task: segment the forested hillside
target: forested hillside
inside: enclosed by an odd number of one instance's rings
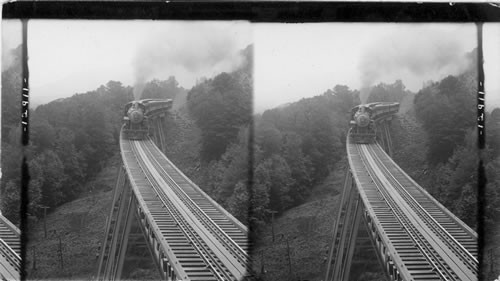
[[[253,46],[249,46],[241,52],[244,59],[243,65],[237,70],[231,73],[222,73],[216,76],[212,79],[206,80],[196,85],[188,92],[187,99],[187,104],[190,115],[195,121],[197,125],[201,130],[202,134],[200,154],[203,162],[207,163],[213,160],[218,160],[230,144],[236,140],[240,128],[246,126],[250,123],[252,116],[252,104],[253,82],[252,72],[253,56]]]
[[[477,192],[479,157],[477,142],[476,119],[477,74],[475,61],[476,51],[465,54],[465,60],[469,62],[469,67],[461,74],[454,76],[450,75],[438,81],[430,81],[416,94],[407,91],[401,80],[389,85],[382,83],[371,88],[367,101],[396,101],[405,107],[395,118],[391,127],[394,146],[394,158],[402,168],[446,207],[472,227],[477,227]],[[493,120],[498,108],[485,116],[486,120],[490,120],[486,136],[488,145],[483,158],[488,180],[486,212],[485,216],[486,222],[491,222],[494,217],[499,215],[499,201],[498,190],[500,186],[497,178],[499,150],[499,125]]]
[[[133,99],[132,88],[115,81],[110,81],[95,90],[74,95],[68,98],[60,99],[38,107],[30,112],[30,139],[29,146],[25,148],[30,174],[29,197],[29,215],[40,217],[43,206],[54,208],[79,197],[86,183],[102,170],[105,163],[119,152],[118,141],[123,115],[123,106]],[[2,168],[2,213],[17,224],[19,220],[19,202],[20,171],[22,155],[20,141],[20,133],[19,114],[19,102],[21,68],[19,63],[12,63],[10,67],[2,72]],[[185,91],[178,84],[173,76],[165,81],[155,79],[145,84],[143,98],[175,98],[176,95]],[[14,56],[19,60],[20,52],[18,47]]]
[[[30,232],[32,242],[27,245],[30,251],[44,251],[27,259],[31,278],[90,278],[95,270],[94,260],[101,240],[113,183],[119,163],[119,154],[118,140],[124,105],[133,99],[133,89],[116,81],[110,81],[96,90],[80,93],[39,106],[30,112],[30,145],[25,148],[30,172],[29,200]],[[18,115],[21,71],[19,64],[13,63],[11,67],[3,71],[2,118],[2,213],[15,223],[19,223],[19,206],[20,166],[22,156]],[[187,90],[180,87],[174,76],[164,80],[154,79],[144,84],[141,98],[174,98],[174,108],[178,110],[167,116],[168,130],[167,137],[169,157],[190,176],[197,177],[199,156],[198,146],[199,130],[185,110]],[[251,61],[241,69],[229,74],[220,74],[238,77],[235,83],[245,82],[247,99],[251,101],[251,70]],[[63,256],[72,260],[62,268],[52,257],[58,253],[57,235],[63,234]],[[49,207],[47,216],[48,236],[44,235],[42,207]],[[226,80],[220,79],[219,90],[226,94]],[[133,274],[144,277],[144,268],[138,268]],[[19,47],[15,52],[18,59],[21,51]],[[249,107],[247,120],[251,118],[251,108]],[[251,47],[245,51],[251,57]],[[85,207],[85,202],[92,203]],[[88,266],[78,266],[83,263]]]
[[[477,142],[476,119],[477,74],[475,68],[475,51],[466,55],[470,60],[470,66],[468,70],[458,76],[448,76],[439,81],[430,83],[415,95],[414,104],[414,109],[405,114],[399,116],[393,129],[396,130],[394,140],[397,147],[395,158],[409,173],[437,199],[455,214],[472,227],[476,227],[478,222],[477,213],[478,204],[477,197],[479,157]],[[483,154],[483,158],[488,184],[486,191],[486,212],[484,217],[487,223],[499,215],[499,193],[500,184],[498,180],[499,160],[499,128],[498,123],[488,121],[487,148]],[[486,114],[486,120],[491,120],[493,114]],[[492,113],[499,110],[495,109]]]
[[[178,167],[211,196],[245,224],[254,226],[262,239],[255,242],[267,259],[268,280],[288,280],[289,276],[283,269],[290,261],[283,258],[289,243],[303,251],[294,258],[297,263],[307,264],[307,259],[315,261],[300,269],[301,276],[320,276],[331,236],[339,191],[347,164],[345,160],[345,143],[351,108],[360,103],[360,92],[343,85],[337,85],[321,94],[254,115],[252,110],[253,78],[253,46],[241,51],[245,61],[237,70],[201,80],[190,90],[182,88],[173,76],[164,81],[156,79],[145,83],[142,98],[173,98],[175,109],[167,120],[167,155]],[[368,89],[367,102],[394,101],[401,103],[401,110],[391,123],[394,148],[394,160],[414,179],[444,205],[473,228],[477,226],[479,155],[476,142],[476,90],[475,52],[466,56],[471,59],[470,68],[461,74],[430,82],[417,93],[411,93],[399,79],[393,83],[380,83]],[[97,185],[96,176],[106,171],[106,187],[111,187],[113,169],[103,167],[111,162],[117,165],[118,139],[124,105],[133,99],[133,89],[116,81],[111,81],[97,89],[39,106],[30,115],[31,143],[26,149],[30,172],[29,211],[31,216],[41,217],[43,205],[51,208],[53,222],[65,221],[57,207],[67,212],[70,200],[84,206],[84,201],[101,202],[86,195]],[[19,219],[19,198],[21,149],[19,120],[20,64],[14,63],[2,72],[2,213],[16,223]],[[483,208],[487,231],[494,229],[500,210],[500,108],[487,114],[487,149],[481,154],[487,179]],[[271,238],[271,220],[274,212],[281,240]],[[367,270],[365,275],[359,274],[359,280],[368,280],[372,274]],[[93,231],[92,242],[97,244],[99,232]],[[75,235],[87,217],[74,227]],[[96,217],[99,210],[107,209],[100,205],[94,209]],[[86,272],[76,276],[90,276],[90,265]],[[54,276],[56,270],[43,272],[48,276]],[[19,62],[19,48],[13,52]],[[103,224],[105,220],[101,213],[98,222]],[[41,225],[36,225],[37,233],[42,233]],[[81,260],[88,263],[90,253]],[[68,270],[63,277],[72,277]]]
[[[2,178],[0,190],[0,196],[2,205],[1,210],[4,216],[16,221],[18,219],[20,207],[18,204],[9,206],[5,204],[11,201],[19,202],[19,196],[18,185],[21,173],[21,146],[20,121],[21,95],[20,95],[22,84],[22,74],[21,45],[14,49],[9,51],[12,58],[12,63],[6,69],[2,69],[2,89],[1,104],[2,108],[1,117],[1,156]],[[10,182],[11,189],[17,189],[10,192],[6,191],[6,184],[9,179],[12,180],[17,180],[17,182]]]
[[[494,264],[498,262],[498,239],[500,232],[497,221],[500,214],[500,136],[500,109],[496,108],[485,115],[486,125],[486,150],[478,151],[476,121],[477,74],[475,68],[475,51],[465,55],[471,59],[470,68],[463,73],[455,76],[448,76],[441,80],[429,83],[415,95],[413,108],[404,114],[400,114],[393,122],[392,130],[395,149],[394,159],[414,179],[447,208],[479,233],[483,233],[485,241],[483,245],[486,255],[483,260],[482,267],[483,276],[496,277],[500,271]],[[486,186],[479,186],[479,174],[484,172],[486,179]],[[479,222],[483,222],[482,231],[478,229]],[[484,170],[480,170],[480,159],[482,166]],[[483,194],[482,198],[478,198],[479,193]],[[483,188],[480,192],[479,187]]]
[[[499,230],[497,224],[500,213],[499,147],[500,141],[500,109],[496,109],[485,116],[487,123],[487,148],[482,155],[487,181],[483,203],[478,206],[478,180],[479,156],[477,144],[476,117],[477,76],[475,70],[474,51],[466,55],[470,62],[469,70],[455,76],[448,76],[440,80],[428,83],[417,93],[412,93],[406,89],[403,82],[398,80],[391,84],[381,83],[366,90],[368,94],[367,102],[386,101],[393,101],[401,103],[401,109],[392,122],[391,130],[394,148],[394,160],[413,178],[446,207],[470,226],[475,229],[479,220],[484,219],[488,241],[486,246],[491,249],[499,246],[491,239]],[[256,131],[255,144],[261,144],[259,152],[261,156],[266,155],[266,151],[284,151],[281,131],[291,128],[297,118],[293,113],[293,108],[305,108],[305,103],[310,102],[317,114],[327,108],[334,112],[334,106],[328,103],[323,95],[293,103],[283,108],[266,111],[262,116],[256,118]],[[323,201],[311,196],[305,203],[283,213],[276,223],[279,227],[278,234],[291,239],[289,247],[300,247],[301,255],[292,257],[291,262],[306,264],[308,259],[313,259],[317,263],[321,262],[322,252],[315,245],[329,245],[329,240],[308,227],[306,233],[300,233],[304,226],[297,216],[298,210],[302,210],[304,216],[310,216],[308,209],[314,204],[321,205]],[[310,276],[315,280],[319,280],[323,277],[317,274],[318,267],[310,265],[311,270],[292,268],[289,273],[282,271],[288,266],[289,260],[281,257],[287,250],[282,248],[283,241],[271,242],[271,228],[268,223],[262,238],[263,245],[257,249],[267,256],[257,261],[258,266],[266,266],[265,280],[289,280],[291,276]],[[328,155],[329,151],[335,151],[337,157],[343,154],[343,150],[335,150],[345,138],[348,120],[329,121],[335,129],[322,127],[320,119],[306,125],[320,128],[330,136],[339,136],[339,139],[328,139],[329,145],[328,150],[319,150],[317,155]],[[354,280],[383,280],[381,272],[376,273],[376,268],[362,268],[364,264],[360,264],[352,272]],[[307,163],[301,170],[308,174],[311,181],[321,182],[322,177],[321,168],[310,169],[313,157],[303,151]],[[341,183],[338,176],[334,176],[335,181],[327,184],[333,190],[323,196],[331,205],[336,203],[328,197],[333,196]],[[304,126],[305,130],[294,130],[304,141],[313,128]],[[325,164],[323,168],[336,161],[329,157],[317,162]],[[316,229],[323,229],[325,223],[333,227],[332,222],[325,222],[316,225]],[[318,209],[316,215],[308,218],[312,223],[314,219],[323,216]],[[478,217],[478,207],[484,207],[483,216]],[[315,244],[304,246],[311,238]],[[308,249],[315,249],[317,255],[312,255]],[[313,187],[314,192],[321,192],[319,187]],[[314,148],[322,148],[320,144],[316,142]],[[291,194],[300,194],[296,188]],[[339,171],[329,170],[334,175]]]
[[[359,102],[359,93],[341,85],[327,91],[323,95],[302,100],[283,108],[268,110],[260,116],[255,116],[251,125],[251,67],[245,67],[234,73],[228,74],[224,73],[193,88],[188,94],[188,106],[201,131],[202,137],[201,154],[203,173],[202,185],[216,200],[220,202],[242,221],[252,220],[258,224],[263,224],[270,219],[270,214],[273,210],[280,213],[303,202],[310,194],[312,186],[322,181],[331,171],[335,163],[344,156],[344,144],[348,122],[348,110]],[[249,171],[253,176],[251,190],[248,179]],[[254,141],[249,144],[251,136]]]

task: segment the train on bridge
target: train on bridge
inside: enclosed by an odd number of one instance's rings
[[[124,108],[123,125],[120,138],[120,148],[123,164],[119,172],[107,223],[98,266],[97,280],[118,280],[129,273],[126,267],[127,246],[133,247],[137,240],[133,236],[132,230],[137,226],[145,237],[144,241],[159,272],[162,280],[201,280],[206,281],[229,280],[242,280],[253,275],[249,263],[249,252],[250,244],[247,227],[231,215],[186,176],[164,155],[165,117],[172,104],[172,100],[141,100],[128,103]]]
[[[148,136],[150,129],[149,127],[148,116],[159,110],[162,110],[166,107],[171,108],[173,102],[172,99],[142,99],[144,100],[133,101],[126,104],[124,110],[123,123],[124,121],[124,136],[128,139],[136,140],[140,140],[144,139]]]
[[[371,103],[358,105],[351,109],[351,119],[350,123],[351,131],[350,135],[354,143],[363,143],[367,144],[376,142],[376,121],[381,118],[391,116],[391,113],[397,112],[399,108],[399,103],[395,102],[375,102]]]
[[[350,131],[346,143],[349,166],[345,178],[340,207],[336,221],[325,279],[329,281],[345,281],[350,280],[351,269],[359,226],[363,225],[369,236],[379,261],[386,274],[387,280],[396,281],[423,280],[464,280],[477,281],[479,271],[477,233],[442,205],[408,175],[390,156],[391,147],[390,134],[388,130],[388,122],[393,114],[397,114],[399,103],[372,103],[355,106],[351,111]]]

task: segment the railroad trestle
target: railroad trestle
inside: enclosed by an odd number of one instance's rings
[[[19,229],[6,218],[0,214],[0,280],[19,280],[21,276],[21,244],[20,233]]]
[[[249,246],[246,227],[238,221],[208,196],[182,173],[164,154],[166,147],[165,131],[167,107],[162,112],[158,107],[153,111],[148,109],[148,101],[144,99],[145,111],[153,115],[145,115],[149,129],[149,135],[139,139],[134,134],[130,139],[122,132],[120,136],[120,148],[123,164],[118,173],[111,211],[107,223],[98,272],[98,280],[118,280],[122,278],[131,226],[134,222],[141,230],[152,258],[163,280],[239,280],[248,275],[247,252]]]
[[[349,164],[346,174],[339,210],[335,224],[325,280],[343,281],[349,279],[358,229],[362,225],[368,232],[379,261],[388,280],[478,280],[477,234],[438,202],[413,180],[391,159],[392,149],[389,126],[390,116],[397,112],[387,112],[387,115],[379,115],[377,121],[377,143],[353,143],[350,137],[347,138],[347,149]]]

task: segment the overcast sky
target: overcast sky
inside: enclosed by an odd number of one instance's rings
[[[154,78],[165,79],[174,74],[182,87],[190,89],[199,77],[211,77],[222,71],[231,71],[242,61],[237,52],[253,42],[255,47],[254,90],[255,109],[259,111],[320,94],[338,84],[344,84],[355,90],[382,82],[391,83],[400,78],[409,90],[418,91],[424,81],[441,79],[446,75],[459,73],[464,67],[463,55],[476,47],[476,27],[472,24],[380,24],[324,23],[296,24],[250,24],[246,22],[192,22],[150,21],[30,20],[28,36],[31,96],[34,103],[47,102],[54,99],[93,90],[110,80],[116,80],[132,86],[138,82]],[[484,29],[486,88],[490,103],[500,104],[500,82],[497,78],[500,74],[500,24],[486,24]],[[2,45],[4,50],[14,47],[20,42],[20,21],[2,21]],[[8,58],[3,54],[3,62],[8,62]]]
[[[254,32],[255,48],[255,80],[256,108],[272,107],[304,97],[319,95],[338,84],[348,85],[352,89],[359,89],[364,86],[370,86],[382,82],[391,83],[398,79],[402,79],[407,88],[415,92],[422,88],[423,82],[441,79],[450,74],[456,74],[463,70],[465,61],[462,56],[477,46],[476,27],[472,24],[383,24],[322,23],[318,24],[270,24],[256,25]],[[485,85],[492,92],[496,91],[496,105],[500,104],[498,97],[500,88],[497,78],[500,74],[500,25],[488,25],[484,28],[485,46],[485,66],[487,74]]]
[[[182,87],[190,89],[199,77],[211,77],[223,71],[232,71],[240,62],[238,52],[253,42],[250,26],[248,22],[210,22],[143,21],[39,20],[30,20],[28,26],[28,44],[30,76],[30,91],[34,101],[45,101],[93,90],[113,79],[132,86],[142,80],[149,80],[154,78],[166,79],[173,74]],[[12,34],[5,33],[3,44],[16,45],[20,38],[6,38]],[[20,26],[19,21],[3,24],[3,32],[10,26]]]

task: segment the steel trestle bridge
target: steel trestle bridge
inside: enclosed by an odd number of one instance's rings
[[[407,175],[389,156],[392,152],[389,128],[389,122],[398,110],[379,115],[375,121],[378,129],[378,143],[362,144],[354,143],[348,135],[346,144],[349,166],[346,175],[339,213],[335,225],[334,232],[325,279],[338,281],[349,280],[351,266],[359,228],[362,223],[368,231],[374,249],[388,279],[393,280],[478,280],[478,255],[477,234],[469,227],[450,212]]]
[[[156,106],[146,118],[153,129],[149,136],[139,139],[124,138],[123,129],[120,138],[120,148],[123,164],[119,172],[100,257],[97,280],[121,280],[129,239],[132,222],[139,225],[150,253],[163,280],[240,280],[250,275],[249,265],[247,228],[208,196],[182,173],[165,155],[165,116],[168,112],[168,105],[163,108]],[[359,227],[363,224],[368,232],[379,261],[389,280],[478,280],[478,257],[477,234],[438,202],[413,180],[391,159],[392,147],[390,136],[389,123],[398,108],[386,106],[387,110],[372,114],[377,128],[377,142],[364,144],[353,142],[349,133],[346,144],[349,166],[345,179],[340,208],[336,221],[325,280],[348,280]]]
[[[154,262],[163,280],[240,280],[248,275],[248,244],[247,228],[202,191],[198,186],[191,181],[164,155],[165,141],[164,128],[168,106],[161,109],[157,108],[147,117],[153,133],[141,140],[127,139],[121,131],[120,148],[123,165],[120,169],[114,194],[113,203],[108,220],[100,258],[97,280],[114,280],[121,279],[126,256],[126,250],[129,244],[130,229],[133,222],[139,224]]]
[[[4,217],[0,213],[0,280],[19,280],[21,272],[21,265],[20,252],[21,248],[20,237],[20,233],[19,229]]]
[[[97,280],[118,280],[122,278],[128,247],[134,243],[131,238],[132,224],[138,226],[151,257],[163,280],[240,280],[251,275],[248,234],[247,228],[207,195],[175,166],[165,155],[165,134],[166,116],[170,107],[157,105],[147,116],[150,134],[142,139],[131,139],[124,136],[123,129],[120,135],[120,149],[122,161],[118,174],[101,250],[97,275]],[[477,234],[430,195],[404,172],[391,158],[392,144],[390,137],[389,123],[397,109],[373,114],[377,129],[377,142],[364,144],[353,142],[349,133],[346,144],[349,166],[346,172],[340,207],[335,225],[326,273],[325,280],[343,281],[349,279],[359,227],[363,225],[369,234],[372,246],[389,280],[478,280],[478,255]],[[18,280],[20,276],[20,231],[0,214],[0,280]]]

